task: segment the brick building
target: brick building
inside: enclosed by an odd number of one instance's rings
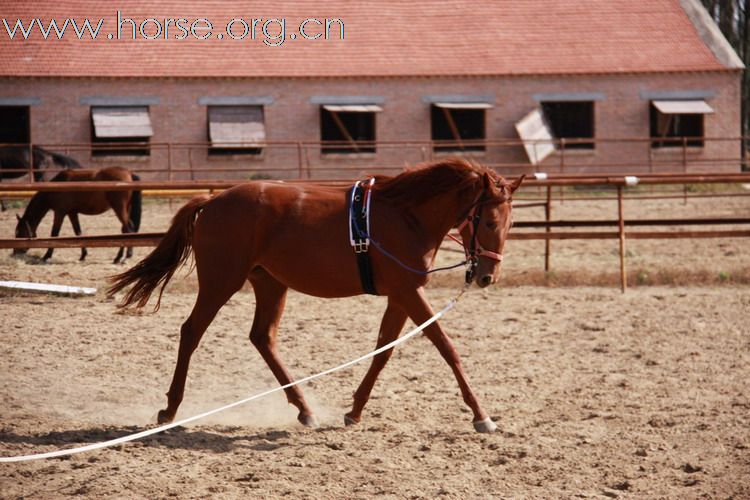
[[[249,175],[231,171],[241,168],[276,177],[350,177],[359,171],[395,168],[445,154],[468,155],[506,172],[549,171],[740,170],[740,78],[743,65],[697,0],[466,1],[362,2],[253,2],[253,10],[227,2],[126,2],[121,13],[102,2],[81,1],[71,2],[1,2],[0,14],[4,21],[0,33],[0,143],[36,143],[69,152],[85,165],[126,164],[139,171],[160,170],[152,176],[177,178]],[[49,24],[54,18],[59,31],[67,19],[76,21],[61,38]],[[75,35],[87,18],[96,34]]]

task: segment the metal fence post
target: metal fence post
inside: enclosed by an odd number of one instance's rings
[[[34,176],[34,162],[33,147],[33,143],[29,141],[29,168],[30,182],[34,182],[35,181]]]
[[[624,293],[627,287],[627,281],[625,265],[625,228],[623,210],[623,185],[619,184],[617,188],[618,198],[618,214],[619,236],[620,273],[621,291]]]
[[[686,176],[688,169],[687,160],[687,137],[683,136],[682,139],[682,155],[683,172]],[[687,198],[688,188],[687,184],[683,184],[683,196],[684,194],[683,204],[687,206]]]
[[[565,151],[566,145],[565,138],[560,138],[560,149],[561,153],[560,156],[561,160],[560,167],[560,173],[563,174],[565,173],[565,161],[564,163],[565,155]],[[559,186],[560,203],[562,204],[564,201],[564,192],[565,186]]]
[[[173,180],[172,165],[172,143],[170,142],[168,143],[167,144],[167,154],[168,152],[167,160],[168,176],[168,180]]]
[[[303,173],[303,155],[302,146],[301,142],[297,141],[296,144],[297,148],[298,170],[298,180],[302,180],[304,176]]]
[[[545,219],[546,222],[549,223],[551,219],[551,211],[552,191],[552,187],[548,185],[546,189]],[[545,272],[549,272],[550,268],[550,253],[551,241],[548,237],[545,241]],[[545,231],[548,233],[551,233],[551,228],[548,224]]]

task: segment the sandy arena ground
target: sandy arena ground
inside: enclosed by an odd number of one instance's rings
[[[617,240],[553,242],[553,271],[583,286],[531,287],[543,264],[543,242],[510,242],[506,250],[506,284],[486,292],[472,290],[442,322],[458,347],[473,387],[500,430],[493,435],[475,434],[451,371],[428,341],[420,336],[399,347],[378,381],[360,425],[344,428],[342,418],[367,367],[365,363],[305,385],[304,391],[323,424],[313,431],[296,424],[296,411],[280,392],[192,425],[112,449],[20,464],[0,464],[0,498],[54,498],[77,495],[93,498],[502,498],[750,498],[750,286],[741,282],[750,267],[747,240],[628,241],[628,264],[634,285],[706,277],[706,282],[675,286],[636,286],[623,295],[615,285],[593,286],[602,276],[617,277]],[[0,255],[0,280],[21,280],[98,287],[94,297],[74,298],[0,291],[3,342],[0,351],[0,456],[42,452],[115,438],[153,426],[157,409],[163,408],[176,357],[179,327],[194,302],[195,275],[174,280],[157,314],[121,313],[103,292],[106,277],[125,268],[111,264],[115,249],[91,249],[86,263],[77,262],[78,250],[58,250],[49,263]],[[291,292],[281,327],[280,350],[291,372],[300,377],[334,366],[372,350],[385,300],[374,296],[324,301]],[[243,290],[221,310],[193,358],[185,398],[178,419],[238,400],[277,384],[247,339],[255,303],[251,290]],[[628,202],[627,217],[748,216],[750,203],[747,197],[721,200]],[[614,217],[617,206],[611,202],[568,202],[554,207],[554,218]],[[147,203],[143,231],[162,231],[180,203]],[[459,288],[462,274],[454,272],[427,291],[435,309],[441,308]],[[117,220],[110,214],[80,221],[88,235],[117,232]],[[17,208],[0,214],[0,237],[12,237]],[[516,220],[540,218],[540,209],[518,210]],[[445,251],[442,261],[453,261],[459,255]],[[38,233],[49,233],[49,217]]]

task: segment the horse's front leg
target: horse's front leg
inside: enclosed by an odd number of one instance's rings
[[[377,378],[380,373],[393,353],[393,348],[374,356],[371,365],[355,393],[353,397],[354,401],[353,406],[351,411],[345,415],[345,424],[350,425],[358,423],[361,419],[361,413],[369,398]],[[408,315],[397,305],[389,301],[387,308],[382,319],[379,335],[377,343],[377,349],[395,340],[399,335],[404,325]]]
[[[425,334],[436,347],[453,372],[460,388],[464,401],[473,412],[473,424],[476,431],[481,432],[493,432],[498,428],[481,406],[476,396],[470,386],[462,367],[459,355],[450,339],[442,329],[437,321],[425,328]],[[401,297],[402,305],[410,317],[416,324],[420,324],[431,318],[435,314],[424,296],[422,287],[414,292]]]
[[[82,232],[77,213],[69,213],[68,216],[76,236],[81,236]],[[81,252],[80,261],[84,261],[87,255],[87,251],[86,247],[81,247]]]
[[[52,225],[51,236],[56,237],[59,235],[63,220],[65,215],[60,212],[54,212],[53,227]],[[47,251],[43,257],[43,261],[50,259],[53,254],[54,248],[50,247]]]

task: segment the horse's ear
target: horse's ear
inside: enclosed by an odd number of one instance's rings
[[[525,178],[525,174],[524,174],[510,183],[510,187],[511,193],[516,191],[520,186]]]
[[[17,212],[16,214],[15,214],[18,221],[20,222],[21,220],[21,218]]]
[[[489,173],[485,172],[484,174],[483,172],[483,188],[486,190],[490,189],[494,184],[494,183],[489,174]]]

